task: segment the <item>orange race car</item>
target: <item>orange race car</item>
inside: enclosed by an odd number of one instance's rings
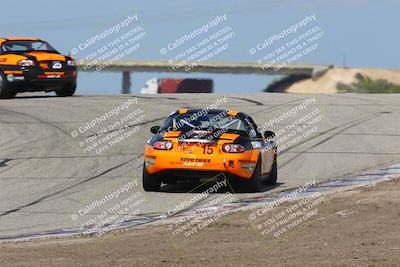
[[[171,113],[162,126],[153,126],[150,131],[155,134],[147,142],[145,147],[143,173],[143,187],[145,191],[159,191],[162,183],[175,183],[183,181],[196,182],[200,180],[219,179],[227,179],[232,186],[239,190],[261,191],[264,184],[274,185],[277,181],[277,161],[276,146],[271,140],[274,136],[274,132],[266,131],[263,135],[259,132],[253,119],[245,113],[225,110],[209,109],[181,109]]]
[[[54,91],[59,96],[71,96],[75,93],[76,85],[77,72],[74,59],[68,56],[62,55],[54,49],[51,45],[44,41],[36,38],[30,38],[14,37],[12,38],[0,38],[0,98],[13,98],[18,92],[47,91],[45,92]]]

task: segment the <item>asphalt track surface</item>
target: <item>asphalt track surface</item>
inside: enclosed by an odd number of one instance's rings
[[[270,128],[276,132],[317,107],[324,116],[316,125],[318,130],[279,155],[278,186],[273,188],[266,187],[263,193],[240,193],[235,195],[238,199],[267,194],[299,186],[313,179],[320,182],[400,162],[400,95],[359,95],[351,94],[317,95],[266,93],[255,94],[157,95],[78,96],[67,98],[47,96],[19,96],[13,100],[0,100],[0,237],[34,233],[67,228],[78,228],[103,211],[112,208],[122,200],[137,190],[144,193],[145,200],[140,207],[140,214],[159,214],[192,197],[191,187],[186,185],[163,186],[162,192],[143,192],[141,180],[144,144],[151,135],[149,128],[162,122],[167,115],[174,110],[183,107],[203,108],[226,96],[226,103],[218,107],[242,111],[252,115],[259,126],[274,117],[278,117],[311,97],[315,97],[316,102],[294,116],[286,119]],[[70,133],[93,119],[136,97],[138,102],[130,107],[126,114],[140,108],[145,116],[138,124],[138,131],[101,154],[97,154],[93,151],[85,153],[79,144],[86,138],[123,117],[125,112],[107,119],[103,124],[73,138]],[[139,185],[117,199],[112,199],[83,216],[76,216],[85,207],[135,180]],[[211,194],[206,201],[218,197],[221,193]],[[194,203],[192,208],[203,203]]]

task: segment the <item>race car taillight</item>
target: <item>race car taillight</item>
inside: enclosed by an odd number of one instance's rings
[[[17,62],[17,65],[20,66],[24,67],[33,66],[35,65],[34,61],[30,60],[21,60]]]
[[[229,153],[241,153],[245,151],[245,147],[239,144],[223,144],[222,149],[224,152]]]
[[[173,144],[169,141],[156,141],[153,146],[155,148],[153,149],[162,150],[171,150],[173,146]]]
[[[67,65],[70,66],[76,66],[75,60],[71,59],[67,61]]]

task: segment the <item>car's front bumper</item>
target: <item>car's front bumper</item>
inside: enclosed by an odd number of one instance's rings
[[[52,90],[63,85],[76,82],[77,74],[76,67],[69,67],[59,71],[49,71],[38,68],[23,68],[15,66],[14,67],[4,68],[3,72],[8,82],[9,86],[21,92],[24,91],[43,91]]]
[[[153,147],[146,145],[144,160],[145,168],[149,174],[154,174],[168,171],[169,173],[184,174],[185,172],[194,176],[198,171],[200,176],[206,172],[213,173],[223,172],[224,173],[240,177],[244,179],[250,179],[252,176],[258,160],[260,151],[256,149],[252,150],[248,150],[242,153],[217,153],[210,155],[187,154],[184,152],[176,152],[157,150],[153,149]]]

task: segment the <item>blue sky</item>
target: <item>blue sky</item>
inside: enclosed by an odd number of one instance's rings
[[[284,0],[212,1],[208,0],[194,1],[183,0],[157,1],[136,1],[128,0],[106,1],[59,1],[38,0],[19,2],[11,1],[7,3],[7,11],[0,16],[0,36],[34,36],[47,40],[61,52],[66,53],[92,36],[101,32],[124,19],[129,15],[138,14],[139,19],[136,25],[142,26],[147,35],[140,43],[140,49],[123,59],[156,60],[169,60],[168,56],[161,55],[159,50],[179,37],[205,24],[218,15],[227,14],[226,24],[231,27],[236,35],[229,41],[229,48],[211,59],[213,61],[253,62],[258,58],[249,54],[249,49],[270,36],[282,31],[307,16],[315,14],[316,20],[313,25],[318,25],[324,32],[324,36],[318,42],[318,49],[299,59],[297,63],[333,64],[341,66],[344,61],[348,67],[372,67],[399,68],[400,56],[398,49],[400,41],[399,17],[398,13],[400,5],[399,1],[349,0]],[[183,77],[204,77],[214,79],[216,92],[253,92],[260,91],[276,76],[247,75],[164,73],[132,73],[132,91],[137,92],[149,78]],[[81,73],[79,77],[78,94],[104,94],[119,93],[121,85],[121,75],[112,73]],[[202,39],[194,39],[191,45]],[[86,55],[80,52],[76,58]],[[90,47],[94,51],[99,47]]]

